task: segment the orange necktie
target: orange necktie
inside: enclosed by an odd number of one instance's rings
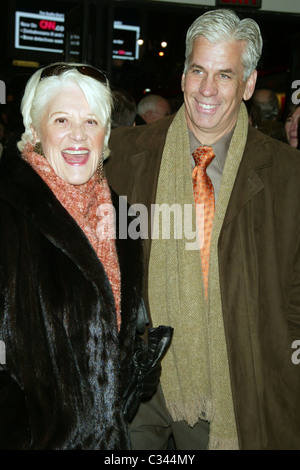
[[[214,190],[212,183],[206,172],[206,169],[211,162],[215,155],[212,148],[208,146],[201,146],[193,152],[193,157],[196,165],[192,173],[195,204],[199,204],[203,210],[202,214],[204,219],[198,220],[199,233],[203,233],[203,242],[200,247],[205,291],[207,297],[209,261],[210,247],[211,234],[215,209]]]

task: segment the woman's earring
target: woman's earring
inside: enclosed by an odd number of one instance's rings
[[[34,152],[42,156],[44,156],[42,145],[40,141],[38,142],[36,142],[34,148]]]
[[[104,160],[104,155],[102,151],[102,153],[98,163],[97,169],[98,179],[100,183],[101,184],[102,184],[104,176],[103,164]]]

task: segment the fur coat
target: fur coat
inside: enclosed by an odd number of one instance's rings
[[[140,242],[127,238],[116,241],[122,280],[121,295],[122,325],[118,334],[113,294],[103,266],[83,232],[55,197],[48,187],[29,165],[18,158],[2,163],[0,174],[0,340],[4,342],[6,350],[6,359],[0,368],[0,449],[130,449],[128,428],[122,413],[122,393],[128,379],[128,369],[132,355],[137,312],[140,301],[142,276],[142,255]],[[112,198],[118,221],[118,196],[112,192]]]

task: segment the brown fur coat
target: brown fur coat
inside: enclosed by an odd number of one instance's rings
[[[117,330],[114,297],[104,269],[83,232],[46,185],[27,163],[17,158],[3,164],[0,171],[0,338],[6,344],[6,364],[0,374],[0,449],[126,449],[130,447],[127,425],[123,419],[121,394],[128,378],[128,369],[132,353],[137,310],[140,302],[142,274],[142,256],[140,242],[129,239],[116,240],[122,280],[121,293],[122,326],[119,335]],[[118,212],[118,197],[112,193],[113,204]]]

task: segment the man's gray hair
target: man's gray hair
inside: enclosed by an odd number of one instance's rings
[[[262,52],[263,43],[259,26],[255,21],[249,18],[241,19],[232,10],[220,9],[206,12],[195,20],[187,32],[186,39],[186,48],[185,57],[184,72],[185,74],[189,66],[190,58],[192,53],[194,40],[199,36],[203,36],[210,42],[214,44],[226,41],[241,41],[245,42],[245,47],[242,58],[242,62],[244,67],[244,82],[256,68]]]

